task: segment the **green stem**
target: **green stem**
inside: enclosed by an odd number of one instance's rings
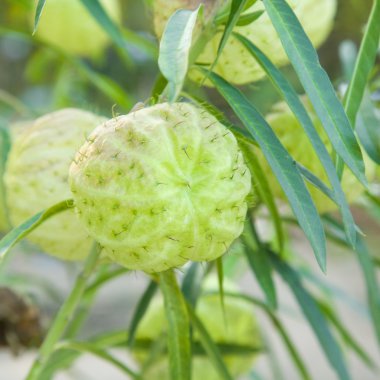
[[[68,321],[70,319],[79,303],[86,287],[87,280],[93,271],[97,263],[100,252],[99,246],[95,243],[89,255],[86,260],[84,267],[81,273],[78,277],[71,293],[60,309],[40,349],[39,354],[27,376],[26,380],[39,380],[54,350],[54,346],[62,336]]]

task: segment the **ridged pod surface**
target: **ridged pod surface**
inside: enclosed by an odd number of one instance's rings
[[[332,29],[337,6],[337,0],[288,0],[287,2],[292,8],[311,41],[316,48],[324,42]],[[236,84],[243,84],[257,81],[265,76],[264,72],[252,56],[240,42],[231,36],[225,46],[214,71],[230,82]],[[235,27],[234,31],[246,37],[265,53],[276,66],[283,66],[289,62],[276,31],[266,11],[255,21],[248,25]],[[155,29],[158,33],[164,29],[161,23],[166,22],[175,5],[186,8],[188,1],[184,0],[178,0],[171,3],[171,7],[163,7],[163,0],[154,0],[154,6],[157,11],[155,17]],[[216,34],[210,41],[199,56],[197,62],[207,67],[214,61],[222,35],[222,31]],[[258,1],[245,12],[248,13],[265,10],[262,1]],[[197,70],[190,71],[190,77],[196,81],[200,81],[203,78]],[[205,85],[211,85],[210,81],[206,81]]]
[[[299,122],[286,104],[281,102],[274,106],[271,113],[266,116],[267,120],[284,146],[295,160],[303,165],[327,185],[331,187],[324,169],[311,143]],[[354,203],[365,189],[351,171],[345,167],[342,180],[342,187],[347,199],[349,203]],[[321,213],[337,210],[338,206],[319,190],[307,182],[307,186],[311,194],[318,211]],[[286,199],[285,195],[282,190],[267,162],[260,151],[255,148],[253,152],[258,156],[269,181],[274,195],[281,199]],[[331,155],[333,151],[332,145],[325,132],[321,123],[307,98],[302,98],[305,107],[306,107],[315,127],[328,151]],[[369,180],[373,180],[375,167],[369,159],[365,159],[366,167],[366,175]]]
[[[227,344],[251,347],[259,351],[262,347],[262,341],[259,327],[250,304],[240,299],[225,295],[224,300],[224,314],[221,305],[219,294],[204,294],[199,298],[196,308],[197,315],[207,330],[214,342],[218,344]],[[168,328],[162,298],[157,296],[151,303],[146,313],[140,323],[136,335],[136,340],[148,341],[154,344]],[[258,354],[254,353],[240,355],[231,353],[223,355],[223,359],[230,373],[234,379],[247,372],[251,368]],[[192,363],[192,379],[220,380],[220,376],[207,356],[194,355]],[[169,379],[169,365],[167,356],[161,356],[145,375],[151,380]],[[143,362],[147,357],[149,351],[135,349],[136,361]],[[199,333],[194,329],[194,344],[200,344]],[[234,287],[224,283],[224,288],[229,291],[235,290]],[[207,291],[216,291],[218,287],[214,286]]]
[[[36,37],[57,47],[68,53],[78,55],[90,57],[99,55],[111,40],[107,34],[87,10],[80,0],[47,0],[45,4],[36,33]],[[121,10],[119,0],[100,0],[100,2],[109,16],[117,23],[121,23]],[[34,24],[34,11],[31,15],[31,23]],[[36,5],[38,0],[35,0]]]
[[[87,135],[99,124],[105,119],[89,112],[76,109],[64,109],[43,116],[35,120],[31,126],[15,137],[11,149],[7,163],[5,181],[8,208],[12,225],[17,226],[35,214],[61,201],[72,198],[68,182],[68,173],[70,165],[76,152],[85,140]],[[29,235],[28,239],[42,248],[45,252],[66,260],[81,260],[87,255],[92,241],[85,229],[76,216],[74,210],[68,210],[51,218]]]
[[[246,197],[250,190],[250,173],[246,167],[234,136],[209,113],[188,103],[165,103],[149,107],[111,120],[97,128],[78,152],[70,170],[70,182],[78,213],[90,233],[103,247],[110,259],[128,268],[150,272],[158,272],[183,265],[187,260],[206,261],[222,256],[233,240],[241,234],[247,208]]]

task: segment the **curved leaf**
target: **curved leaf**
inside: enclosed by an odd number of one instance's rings
[[[366,186],[367,182],[364,173],[364,164],[360,149],[347,116],[336,94],[332,84],[319,62],[318,56],[315,50],[297,18],[290,7],[285,0],[262,0],[281,41],[284,48],[300,80],[308,95],[321,122],[333,146],[338,154],[361,182]]]
[[[34,21],[34,24],[33,35],[36,33],[41,15],[44,7],[45,5],[46,0],[39,0],[37,4]]]
[[[248,100],[241,92],[215,73],[210,73],[209,78],[214,84],[217,89],[226,100],[247,129],[260,146],[264,155],[276,176],[285,193],[302,229],[303,229],[311,244],[318,263],[324,272],[326,268],[326,254],[325,235],[321,221],[315,206],[303,180],[293,160],[278,139],[272,129],[258,111],[252,106]]]

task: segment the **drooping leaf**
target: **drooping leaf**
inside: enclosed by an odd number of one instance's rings
[[[234,111],[249,132],[254,138],[260,146],[264,155],[272,169],[285,193],[302,229],[303,229],[313,248],[318,263],[324,272],[326,268],[326,251],[324,230],[315,206],[303,180],[293,160],[278,139],[269,125],[261,115],[241,92],[215,73],[210,73],[209,78]]]
[[[187,303],[187,308],[190,319],[193,327],[198,333],[199,339],[202,345],[215,369],[219,375],[221,380],[233,380],[226,367],[220,352],[218,348],[214,342],[201,321],[197,316],[195,312],[189,303]]]
[[[238,138],[239,145],[244,155],[246,164],[249,169],[255,186],[255,190],[267,207],[276,232],[276,237],[278,244],[278,249],[280,253],[283,251],[284,241],[284,232],[280,215],[271,189],[268,181],[258,159],[256,158],[255,154],[250,154],[252,145],[243,138]]]
[[[103,7],[99,0],[80,0],[82,3],[97,22],[104,30],[115,44],[119,48],[127,62],[132,63],[131,59],[128,54],[126,48],[126,43],[124,39],[123,35],[120,29],[109,16]]]
[[[36,228],[48,219],[53,216],[59,213],[68,210],[74,206],[73,200],[67,200],[59,203],[47,209],[36,214],[19,226],[10,231],[0,242],[0,267],[5,260],[12,247],[29,234]]]
[[[166,314],[168,329],[168,346],[169,356],[170,380],[176,380],[180,379],[187,380],[191,380],[191,355],[190,324],[188,312],[184,298],[180,290],[173,270],[171,270],[160,273],[160,287],[164,297],[165,314]]]
[[[252,221],[248,219],[245,224],[244,233],[243,231],[242,239],[244,246],[246,255],[249,265],[266,297],[268,305],[271,309],[277,309],[277,301],[276,290],[274,284],[271,265],[267,252],[263,248],[252,225]]]
[[[340,380],[348,380],[352,378],[349,373],[341,350],[336,340],[332,334],[325,318],[314,298],[311,295],[304,287],[298,273],[286,263],[278,258],[276,255],[272,254],[271,257],[272,262],[278,273],[289,286],[298,302],[301,309],[308,321],[326,356],[332,367],[336,372]]]
[[[201,263],[197,262],[192,262],[190,266],[187,270],[183,279],[182,286],[182,291],[184,296],[189,303],[195,308],[196,303],[201,292],[201,285],[205,274],[205,270],[202,267]]]
[[[356,236],[354,222],[353,218],[339,180],[334,164],[325,146],[317,132],[309,115],[294,89],[289,82],[281,72],[253,43],[243,36],[235,34],[236,38],[246,47],[266,73],[276,89],[287,103],[289,107],[297,118],[307,134],[325,170],[333,189],[335,195],[333,199],[338,205],[341,211],[348,239],[354,247]]]
[[[285,0],[263,0],[267,12],[276,30],[284,48],[302,84],[305,89],[324,128],[334,148],[338,154],[361,182],[365,185],[367,182],[364,173],[364,165],[359,145],[356,139],[349,121],[343,107],[338,98],[331,82],[319,62],[318,56],[313,46],[291,8]]]
[[[196,10],[192,11],[188,10],[178,10],[171,16],[167,24],[160,42],[160,46],[158,62],[161,71],[164,77],[168,80],[167,97],[170,102],[174,102],[178,96],[182,87],[188,70],[189,60],[189,54],[192,42],[192,35],[201,5]]]
[[[151,280],[148,286],[144,292],[137,305],[132,318],[130,324],[128,331],[129,331],[128,337],[128,341],[127,343],[129,347],[132,347],[135,338],[136,332],[140,322],[144,316],[146,311],[148,308],[153,297],[156,292],[158,285],[156,281]]]

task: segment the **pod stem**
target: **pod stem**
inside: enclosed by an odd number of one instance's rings
[[[101,251],[98,244],[94,243],[93,247],[90,252],[85,262],[83,270],[79,275],[70,294],[59,310],[53,323],[49,330],[47,335],[43,343],[40,348],[38,356],[34,362],[25,380],[39,380],[48,362],[55,350],[55,346],[62,336],[67,325],[70,319],[74,313],[79,303],[86,288],[86,283],[96,266]]]

